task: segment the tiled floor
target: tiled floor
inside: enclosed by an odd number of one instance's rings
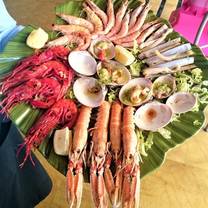
[[[208,134],[201,131],[198,135],[184,144],[168,153],[167,159],[161,168],[142,180],[141,197],[141,208],[207,208],[208,206],[208,153],[207,149],[208,145]],[[55,17],[53,10],[54,6],[65,1],[66,0],[20,0],[16,1],[12,0],[5,0],[5,1],[10,12],[20,25],[33,24],[45,28],[49,28]],[[47,163],[47,162],[40,154],[36,152],[42,163],[51,177],[53,182],[53,189],[50,195],[42,202],[36,208],[63,208],[67,207],[65,189],[65,178]],[[92,207],[90,193],[88,184],[84,184],[84,192],[82,208],[87,208]],[[167,17],[169,16],[170,12],[176,5],[176,1],[169,0],[167,3],[166,9],[162,16]],[[158,7],[160,0],[151,0],[152,7],[155,11]]]

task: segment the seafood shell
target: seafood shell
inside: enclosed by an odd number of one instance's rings
[[[77,79],[74,84],[73,87],[74,94],[77,99],[80,103],[89,107],[97,107],[101,105],[101,104],[104,100],[107,92],[106,88],[99,83],[98,80],[95,79],[90,77],[84,77]]]
[[[113,44],[109,39],[102,37],[98,38],[97,38],[92,41],[90,46],[89,50],[93,55],[94,57],[103,61],[103,60],[107,60],[112,59],[115,57],[115,48]],[[101,57],[103,58],[99,57],[99,56],[96,52],[95,50],[96,44],[97,44],[102,41],[107,42],[108,44],[108,48],[102,50],[108,50],[108,54],[107,56],[109,57]],[[99,48],[98,51],[99,53]]]
[[[185,92],[178,92],[169,97],[166,103],[166,104],[170,106],[170,107],[174,113],[185,113],[193,109],[197,102],[197,99],[193,94]]]
[[[148,103],[144,105],[137,110],[135,114],[135,123],[138,128],[145,130],[152,131],[156,131],[160,128],[164,127],[165,126],[171,121],[173,114],[172,110],[171,109],[168,105],[157,102],[151,102],[153,103]]]
[[[152,83],[150,79],[142,78],[136,78],[131,80],[126,84],[122,87],[119,93],[119,98],[122,103],[126,105],[133,106],[139,106],[144,103],[145,103],[151,99],[152,97]],[[147,89],[148,91],[147,95],[143,100],[136,102],[132,102],[127,94],[128,91],[133,90],[138,87],[139,87],[143,89]]]
[[[175,91],[176,87],[176,82],[174,77],[170,75],[163,75],[165,76],[161,76],[154,81],[152,90],[153,92],[153,96],[157,98],[158,99],[163,99],[168,97]],[[167,93],[158,92],[156,89],[157,84],[159,84],[159,83],[163,84],[167,84],[170,89],[171,87],[171,91]]]
[[[118,77],[119,83],[115,82],[105,83],[108,85],[116,86],[123,85],[127,83],[131,80],[131,75],[128,69],[123,65],[116,61],[112,61],[111,60],[107,61],[104,61],[99,63],[97,67],[97,73],[99,77],[99,71],[103,68],[110,68],[111,70],[112,75],[115,72],[116,73],[116,70],[121,70],[122,72],[121,77]],[[116,76],[116,74],[114,75]],[[111,77],[112,79],[112,76]]]
[[[97,63],[96,61],[91,55],[88,51],[74,51],[70,53],[68,59],[70,66],[78,73],[82,75],[91,76],[95,74],[96,73]]]

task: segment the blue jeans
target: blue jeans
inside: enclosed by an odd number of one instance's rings
[[[22,161],[25,153],[25,149],[21,152],[18,158],[16,154],[18,147],[18,145],[22,143],[23,141],[22,137],[15,125],[10,122],[12,121],[4,121],[2,115],[0,115],[0,208],[31,208],[35,206],[42,200],[50,193],[52,187],[52,183],[50,178],[42,166],[34,155],[32,155],[33,159],[36,162],[34,167],[29,160],[25,164],[23,168],[18,167],[21,161]]]

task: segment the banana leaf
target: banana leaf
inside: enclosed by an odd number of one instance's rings
[[[166,153],[173,148],[184,142],[198,132],[204,124],[205,118],[203,111],[206,105],[201,105],[199,111],[195,112],[189,112],[181,115],[177,120],[172,122],[165,128],[171,132],[171,139],[167,139],[157,132],[153,133],[153,138],[154,144],[148,151],[148,156],[142,158],[143,162],[141,165],[141,177],[143,177],[160,167],[163,162],[164,162]],[[3,53],[0,54],[0,58],[14,58],[16,60],[0,63],[0,74],[1,78],[10,72],[19,59],[31,55],[34,51],[25,44],[26,36],[35,28],[32,26],[26,26],[13,40],[8,43]],[[26,134],[29,129],[38,119],[42,112],[25,104],[17,104],[10,112],[10,118],[17,126],[23,134]],[[66,175],[68,161],[68,157],[59,156],[55,154],[53,147],[53,132],[52,132],[39,147],[39,150],[52,166],[65,175]],[[56,13],[63,13],[78,16],[83,16],[82,7],[82,1],[71,0],[66,3],[58,6],[54,9]],[[195,64],[203,70],[203,79],[208,81],[208,62],[201,53],[200,49],[193,45],[193,50],[195,54]],[[106,6],[106,0],[95,0],[95,3],[99,5],[104,10]],[[131,8],[135,8],[140,3],[137,1],[131,0],[129,6]],[[151,11],[146,21],[148,21],[157,18]],[[167,37],[171,39],[180,36],[178,33],[174,32]],[[122,1],[120,0],[115,0],[114,3],[116,8],[118,8]],[[63,24],[63,21],[58,18],[56,20],[56,24]],[[52,39],[57,35],[52,31],[49,35]],[[196,119],[200,125],[192,125]],[[85,172],[86,176],[85,179],[88,179],[88,172]],[[162,20],[167,24],[170,25],[166,20]],[[186,42],[185,38],[183,41]]]

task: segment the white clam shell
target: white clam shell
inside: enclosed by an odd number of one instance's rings
[[[157,102],[151,102],[153,103],[148,103],[142,106],[136,111],[135,116],[135,123],[138,128],[145,130],[152,131],[156,131],[160,128],[161,128],[165,126],[171,121],[173,113],[171,109],[168,105]]]
[[[89,77],[83,77],[78,79],[77,79],[74,84],[73,87],[74,94],[77,99],[80,103],[89,107],[97,107],[101,105],[105,98],[107,91],[107,89],[99,84],[97,80],[93,78]],[[95,93],[88,91],[92,88],[96,86],[96,85],[100,87],[100,91],[96,93]]]
[[[197,102],[197,99],[193,94],[185,92],[179,92],[174,94],[168,98],[166,104],[170,106],[170,107],[174,113],[185,113],[193,109]]]
[[[136,78],[131,80],[126,84],[122,87],[119,93],[119,98],[122,103],[129,106],[139,106],[144,103],[148,101],[152,98],[152,83],[150,79],[142,78]],[[144,88],[146,87],[150,89],[150,91],[147,97],[141,102],[134,104],[129,100],[124,99],[126,91],[127,91],[137,86],[140,86]]]
[[[123,73],[123,82],[118,84],[118,83],[113,82],[106,85],[119,86],[123,85],[127,83],[131,80],[131,75],[128,69],[123,65],[116,61],[112,61],[110,60],[108,61],[104,61],[99,63],[97,67],[97,73],[99,73],[99,70],[104,66],[112,66],[110,67],[112,71],[112,72],[116,70],[114,69],[122,69]]]
[[[92,40],[89,50],[91,54],[92,52],[92,54],[95,58],[99,59],[98,55],[95,53],[95,48],[94,48],[98,42],[99,42],[103,41],[108,42],[110,51],[110,54],[108,55],[109,57],[103,60],[107,60],[112,59],[115,57],[115,48],[113,43],[108,39],[104,37],[100,37],[98,38],[97,38],[93,40]]]
[[[175,91],[176,87],[176,82],[174,77],[170,75],[165,75],[158,77],[153,83],[153,96],[157,98],[158,99],[163,99],[168,97]],[[154,90],[154,86],[158,83],[168,84],[169,87],[171,87],[171,92],[165,95],[164,94],[160,94]]]
[[[97,67],[97,63],[95,59],[91,55],[88,51],[74,51],[69,54],[68,61],[71,67],[78,73],[82,75],[91,76],[95,74],[96,72]]]

